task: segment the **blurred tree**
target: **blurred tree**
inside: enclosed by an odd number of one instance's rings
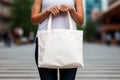
[[[32,4],[33,0],[14,0],[13,5],[13,6],[11,14],[11,23],[10,27],[13,29],[16,27],[21,27],[23,29],[25,34],[24,35],[24,36],[28,36],[30,31],[32,31],[36,33],[37,29],[37,25],[34,26],[31,22],[31,12]]]
[[[77,30],[84,30],[85,27],[83,26],[81,26],[77,24],[76,27],[77,25]]]
[[[96,31],[96,27],[94,22],[88,19],[86,22],[86,25],[84,31],[84,38],[89,41],[90,40],[92,40]]]

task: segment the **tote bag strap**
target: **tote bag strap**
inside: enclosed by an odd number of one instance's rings
[[[68,15],[68,19],[69,29],[74,29],[73,26],[72,19],[70,15],[69,11],[67,11]]]
[[[68,17],[68,19],[69,29],[72,29],[73,31],[73,25],[71,17],[69,11],[67,11]],[[50,31],[51,31],[52,23],[52,14],[50,14],[48,19],[48,23],[47,30]]]

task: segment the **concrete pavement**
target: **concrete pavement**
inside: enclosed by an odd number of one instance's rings
[[[120,80],[120,47],[114,46],[109,46],[96,44],[88,43],[84,43],[84,59],[85,67],[83,68],[79,68],[77,72],[76,79],[77,80]],[[36,69],[34,58],[35,44],[26,45],[22,46],[17,46],[13,45],[12,47],[4,47],[0,42],[0,80],[40,80],[38,75],[37,68]]]

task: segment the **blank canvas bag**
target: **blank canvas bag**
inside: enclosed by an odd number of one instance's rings
[[[69,11],[68,13],[68,19],[69,29],[51,29],[52,21],[52,16],[51,14],[49,15],[48,24],[47,30],[42,31],[38,31],[38,67],[51,68],[73,68],[82,67],[84,66],[83,61],[83,31],[81,30],[77,30],[73,29],[71,17]]]

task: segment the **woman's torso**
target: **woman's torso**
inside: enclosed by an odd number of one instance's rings
[[[58,15],[60,16],[53,17],[52,22],[52,29],[56,29],[61,28],[68,29],[69,28],[68,23],[68,17],[67,13],[63,13],[63,14]],[[75,0],[42,0],[42,11],[46,10],[46,9],[51,7],[54,6],[61,6],[59,5],[64,4],[69,5],[74,7],[75,3]],[[38,30],[46,30],[47,28],[48,22],[48,18],[40,24],[38,24]],[[76,29],[76,25],[73,19],[72,20],[74,29]],[[36,36],[37,38],[37,35]]]

